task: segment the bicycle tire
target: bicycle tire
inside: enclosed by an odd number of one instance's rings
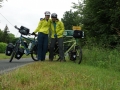
[[[37,57],[37,53],[33,50],[31,52],[31,57],[34,61],[38,61]]]
[[[14,48],[9,62],[13,62],[12,61],[16,53],[19,46],[19,44],[16,44]]]
[[[77,53],[75,63],[76,61],[79,65],[82,61],[82,49],[79,45],[76,50]]]
[[[12,61],[15,55],[15,51],[13,51],[9,62],[13,62]]]

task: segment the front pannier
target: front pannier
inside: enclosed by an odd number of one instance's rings
[[[24,49],[22,48],[18,48],[18,51],[16,52],[15,57],[16,59],[20,59],[23,55],[24,53]]]
[[[8,57],[9,56],[12,54],[14,47],[13,43],[9,43],[6,48],[5,53]]]

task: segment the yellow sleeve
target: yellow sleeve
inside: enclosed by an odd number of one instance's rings
[[[60,22],[61,29],[58,33],[58,35],[63,35],[64,30],[64,26],[63,22]]]
[[[41,20],[38,24],[38,25],[35,31],[33,32],[36,33],[40,30],[40,29],[42,25],[42,21]]]

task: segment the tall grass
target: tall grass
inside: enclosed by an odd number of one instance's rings
[[[111,49],[113,50],[108,49],[104,49],[99,47],[83,47],[83,59],[81,64],[77,64],[70,61],[64,62],[54,62],[56,61],[50,62],[49,63],[47,59],[45,62],[36,62],[23,67],[17,69],[11,72],[5,73],[7,74],[0,75],[0,90],[120,90],[120,62],[119,57],[120,59],[119,52],[117,49]]]
[[[97,47],[93,47],[87,48],[89,47],[84,47],[83,50],[83,61],[81,61],[85,64],[94,66],[104,68],[110,69],[118,71],[120,71],[120,51],[117,49],[110,49]]]
[[[91,66],[87,66],[82,64],[80,65],[76,64],[72,62],[50,62],[47,61],[43,62],[36,62],[20,68],[11,72],[8,73],[0,76],[0,90],[119,90],[120,88],[120,73],[118,72],[113,71],[109,71],[105,69],[95,68]]]

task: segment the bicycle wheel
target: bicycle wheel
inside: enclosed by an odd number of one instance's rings
[[[31,56],[34,61],[38,61],[37,56],[37,52],[33,50],[31,52]]]
[[[82,59],[82,50],[80,46],[76,46],[76,58],[75,62],[79,64],[81,63]]]
[[[14,48],[9,62],[13,62],[12,61],[19,47],[19,44],[16,44]]]

